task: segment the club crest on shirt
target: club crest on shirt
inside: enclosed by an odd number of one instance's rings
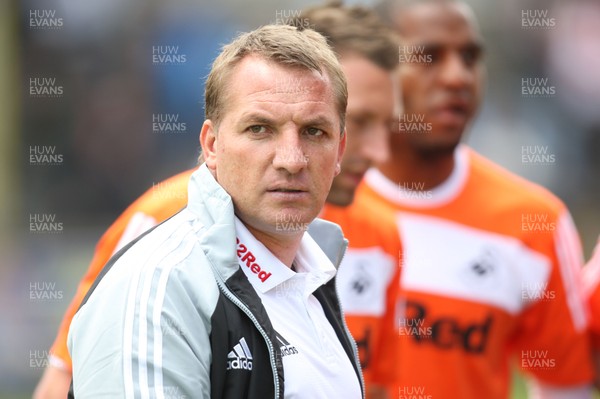
[[[365,270],[365,265],[361,263],[356,264],[357,269],[352,279],[351,287],[355,294],[362,295],[366,294],[372,285],[373,284],[372,279],[369,275]]]
[[[461,273],[464,280],[470,284],[487,285],[493,283],[497,268],[499,267],[499,260],[492,248],[487,247],[483,247],[479,253],[471,260],[467,262]]]

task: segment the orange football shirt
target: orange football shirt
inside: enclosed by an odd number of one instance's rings
[[[373,383],[383,386],[391,385],[393,378],[391,360],[381,340],[384,330],[394,330],[394,310],[399,284],[401,253],[400,239],[394,220],[394,215],[381,210],[367,209],[360,206],[348,207],[340,207],[326,204],[320,217],[340,225],[349,245],[336,276],[336,283],[346,322],[351,333],[357,344],[364,378],[367,386]]]
[[[455,154],[455,167],[450,177],[434,190],[426,191],[417,183],[397,185],[375,170],[370,170],[359,188],[354,206],[389,209],[395,212],[403,248],[401,283],[397,306],[395,334],[386,337],[387,347],[396,354],[397,363],[394,369],[398,386],[393,397],[485,399],[507,398],[510,390],[510,370],[513,363],[542,383],[562,387],[588,384],[593,378],[586,331],[586,317],[579,277],[583,259],[578,235],[566,207],[550,192],[507,171],[464,146],[459,146]]]
[[[592,347],[597,351],[600,351],[600,238],[599,238],[592,257],[584,268],[584,277],[585,289],[591,315],[590,327]]]

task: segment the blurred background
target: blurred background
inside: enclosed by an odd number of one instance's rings
[[[220,47],[240,31],[253,29],[320,1],[262,0],[247,2],[240,0],[177,0],[173,1],[141,0],[3,0],[0,4],[0,251],[2,259],[0,278],[0,398],[29,398],[40,376],[61,318],[91,258],[96,241],[115,218],[142,192],[177,172],[193,166],[199,151],[198,135],[203,119],[203,82]],[[469,0],[479,19],[486,43],[487,91],[484,105],[466,140],[478,151],[522,176],[542,184],[558,195],[571,209],[588,258],[600,232],[600,4],[597,0],[511,0],[501,1]],[[524,162],[523,153],[531,150],[548,155],[543,162]],[[537,10],[535,17],[546,27],[526,26],[522,17],[533,17],[529,10]],[[545,95],[524,96],[527,87],[539,87]],[[348,4],[374,4],[370,1],[347,1]]]

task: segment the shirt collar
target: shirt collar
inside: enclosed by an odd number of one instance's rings
[[[455,165],[450,175],[446,180],[436,187],[430,190],[423,191],[419,189],[418,184],[414,187],[399,185],[391,181],[385,175],[375,168],[368,169],[364,180],[370,188],[396,205],[417,208],[431,208],[443,206],[456,198],[463,190],[469,176],[470,161],[470,157],[468,149],[465,145],[459,144],[454,152],[454,157]]]
[[[304,273],[308,274],[305,291],[308,294],[312,294],[316,289],[325,284],[334,277],[336,273],[336,269],[329,259],[310,235],[305,233],[302,239],[301,244],[295,258],[296,269],[299,274]]]
[[[273,255],[261,242],[257,240],[242,222],[235,216],[235,227],[237,238],[236,250],[240,267],[255,289],[261,293],[265,293],[295,276],[304,274],[307,276],[306,291],[310,293],[333,278],[337,271],[329,259],[309,234],[304,233],[300,246],[295,258],[294,262],[297,273],[293,271]]]

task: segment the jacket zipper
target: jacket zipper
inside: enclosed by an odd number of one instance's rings
[[[219,287],[223,293],[228,299],[242,310],[252,321],[263,337],[268,347],[271,365],[273,374],[275,390],[275,399],[279,399],[279,389],[280,391],[275,356],[275,351],[272,343],[265,331],[251,311],[246,306],[243,302],[233,295],[219,279],[215,279]]]

